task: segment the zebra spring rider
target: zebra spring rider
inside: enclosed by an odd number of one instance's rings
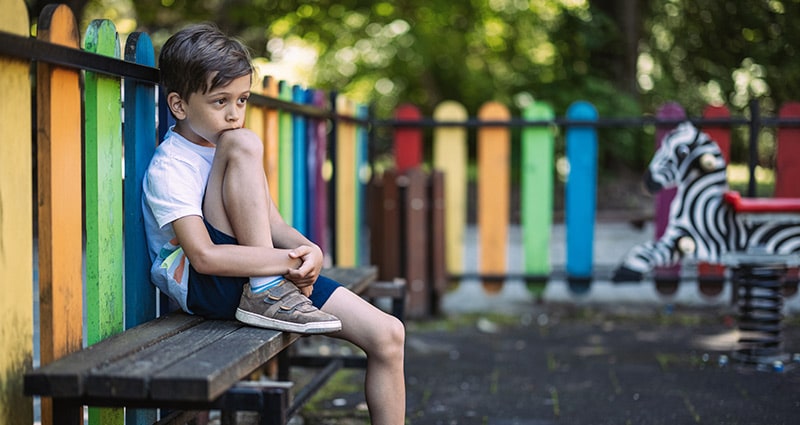
[[[637,281],[655,267],[673,265],[685,258],[714,263],[726,262],[733,267],[733,282],[737,290],[737,300],[740,313],[739,328],[743,333],[735,357],[743,362],[756,364],[775,363],[781,364],[789,356],[782,352],[782,326],[783,289],[787,265],[797,262],[797,253],[800,249],[800,215],[795,211],[788,215],[778,216],[740,214],[723,199],[728,191],[726,176],[726,164],[717,144],[689,122],[680,125],[666,137],[651,162],[645,175],[645,186],[652,192],[671,187],[677,187],[676,195],[671,204],[667,228],[660,240],[635,246],[627,255],[613,277],[614,281]],[[740,198],[727,194],[732,199]]]
[[[741,253],[756,249],[763,253],[787,254],[800,252],[800,222],[773,220],[760,221],[743,219],[722,198],[728,190],[726,175],[726,163],[716,142],[689,122],[684,122],[666,136],[650,163],[644,177],[646,188],[652,193],[673,187],[677,188],[675,197],[670,206],[668,224],[662,237],[656,241],[649,241],[633,247],[624,258],[612,277],[614,282],[638,281],[654,268],[672,266],[684,259],[720,264],[724,255],[731,253]]]

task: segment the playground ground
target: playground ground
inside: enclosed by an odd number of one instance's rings
[[[699,294],[696,282],[686,279],[673,296],[660,295],[652,281],[621,287],[598,278],[585,293],[573,293],[566,282],[555,278],[534,294],[521,282],[506,282],[500,292],[489,296],[478,282],[459,282],[443,299],[443,317],[408,322],[406,357],[408,423],[424,425],[482,424],[487,425],[611,424],[794,424],[800,422],[800,363],[787,361],[782,372],[737,363],[731,356],[737,345],[736,309],[730,305],[729,289],[710,299]],[[362,388],[363,371],[343,371],[304,413],[304,424],[367,424]],[[610,270],[633,244],[653,236],[650,226],[638,230],[624,223],[598,224],[594,263],[602,270]],[[796,296],[789,300],[784,329],[785,353],[800,353],[800,331]],[[563,228],[555,227],[551,255],[556,269],[563,266]]]

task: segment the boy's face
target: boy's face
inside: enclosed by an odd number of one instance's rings
[[[174,92],[168,94],[168,104],[177,120],[175,131],[192,142],[204,146],[215,146],[220,136],[224,131],[241,128],[244,124],[246,105],[250,95],[251,75],[245,75],[234,80],[226,86],[215,88],[206,93],[194,92],[186,99]]]

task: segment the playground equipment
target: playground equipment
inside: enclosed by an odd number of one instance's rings
[[[800,222],[790,219],[767,220],[756,222],[746,220],[723,201],[723,196],[728,189],[726,177],[726,162],[719,147],[707,134],[700,131],[687,121],[667,136],[651,161],[645,177],[646,186],[652,193],[667,188],[675,187],[677,191],[671,204],[669,221],[663,236],[656,241],[644,243],[633,248],[625,257],[613,277],[613,281],[638,281],[655,267],[671,266],[686,258],[713,263],[720,263],[722,255],[731,252],[739,252],[758,247],[763,248],[768,253],[788,254],[800,251]]]

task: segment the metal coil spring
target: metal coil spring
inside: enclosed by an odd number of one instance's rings
[[[738,348],[734,354],[738,360],[749,363],[764,364],[785,360],[788,356],[783,350],[782,319],[784,277],[786,273],[786,268],[781,266],[749,265],[740,265],[733,273],[735,288],[737,288],[737,304],[739,311],[739,329],[741,333]]]

